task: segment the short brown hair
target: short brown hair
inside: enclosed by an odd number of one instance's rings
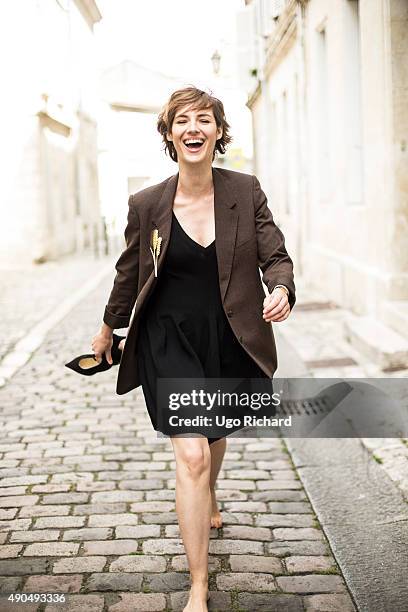
[[[174,119],[178,110],[184,106],[191,105],[198,110],[212,108],[217,127],[222,127],[223,132],[221,137],[216,142],[213,157],[215,157],[215,151],[225,154],[226,146],[232,141],[232,137],[229,133],[230,126],[227,121],[225,116],[224,107],[221,101],[212,95],[193,86],[189,86],[184,88],[174,91],[158,116],[157,128],[163,139],[165,152],[169,154],[172,160],[176,162],[178,161],[177,153],[173,143],[167,139],[167,134],[171,132]]]

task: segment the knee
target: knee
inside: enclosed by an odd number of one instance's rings
[[[211,456],[208,448],[194,445],[185,449],[182,454],[181,459],[186,472],[190,478],[198,479],[199,478],[210,471]]]

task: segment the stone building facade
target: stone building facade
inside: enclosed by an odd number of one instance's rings
[[[408,337],[408,38],[408,3],[404,0],[248,0],[240,19],[248,22],[248,29],[243,28],[242,44],[252,51],[245,53],[252,63],[242,63],[242,71],[249,95],[248,105],[252,111],[255,148],[255,170],[266,187],[277,222],[283,224],[298,276],[336,303],[358,316],[360,328],[366,328],[373,337],[389,326],[399,335]]]
[[[96,59],[93,36],[93,25],[102,18],[94,0],[68,0],[60,1],[39,0],[35,2],[11,2],[4,8],[0,27],[2,43],[7,47],[7,60],[3,57],[3,83],[8,94],[2,97],[0,119],[2,138],[0,150],[3,171],[0,181],[2,196],[2,220],[0,232],[0,262],[6,266],[57,259],[64,255],[83,250],[96,250],[103,232],[100,210],[98,187],[96,104]]]

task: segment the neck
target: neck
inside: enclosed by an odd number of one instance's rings
[[[213,186],[212,169],[211,165],[207,165],[204,167],[200,165],[185,165],[181,163],[179,165],[179,177],[177,190],[188,196],[199,196],[206,194],[212,190]]]

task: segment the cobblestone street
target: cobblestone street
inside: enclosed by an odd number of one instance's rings
[[[39,265],[7,267],[0,269],[2,289],[0,297],[1,326],[0,353],[0,372],[1,370],[1,360],[13,349],[17,342],[30,332],[34,326],[40,323],[55,310],[63,299],[69,299],[77,289],[101,270],[109,260],[104,257],[97,259],[91,255],[67,256],[58,262],[49,262]]]
[[[1,513],[0,579],[3,595],[1,611],[64,610],[62,604],[20,604],[7,602],[6,592],[69,593],[69,610],[119,612],[181,610],[187,599],[189,583],[186,561],[178,531],[174,497],[175,476],[173,454],[169,440],[157,437],[151,426],[140,389],[123,396],[115,395],[115,369],[90,378],[80,377],[62,366],[75,355],[89,351],[91,338],[100,323],[103,307],[112,283],[108,277],[49,332],[44,343],[0,391],[2,436],[1,441],[0,499]],[[346,585],[292,463],[284,441],[230,438],[217,492],[224,518],[224,528],[211,530],[210,553],[210,610],[261,611],[346,611],[355,610]]]
[[[3,207],[0,252],[0,612],[384,612],[408,612],[408,35],[408,0],[272,0],[188,1],[38,0],[34,2],[4,2],[0,31],[5,51],[1,179]],[[204,446],[179,444],[172,436],[204,435]],[[127,342],[113,338],[109,367],[105,349],[112,330]]]

